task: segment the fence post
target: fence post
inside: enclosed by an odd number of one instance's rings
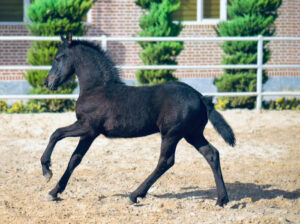
[[[262,35],[259,35],[258,37],[257,50],[257,91],[256,89],[257,94],[256,105],[256,109],[259,111],[261,111],[262,105],[262,83],[263,65],[263,39]]]
[[[106,35],[102,35],[101,38],[101,46],[102,50],[107,51],[107,36]]]

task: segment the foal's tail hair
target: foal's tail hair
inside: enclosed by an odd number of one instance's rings
[[[234,147],[236,142],[235,137],[235,136],[232,129],[219,112],[215,110],[214,105],[212,102],[212,97],[202,96],[201,97],[205,105],[207,110],[208,118],[212,124],[215,129],[230,146]]]

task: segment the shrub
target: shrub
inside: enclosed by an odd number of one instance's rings
[[[218,110],[226,110],[228,108],[229,100],[229,99],[225,97],[220,97],[222,98],[217,98],[217,104],[215,105],[215,109]]]
[[[64,34],[68,31],[75,35],[83,35],[85,31],[85,28],[82,22],[83,18],[91,7],[94,2],[91,0],[35,0],[30,6],[27,11],[28,16],[31,21],[31,23],[26,24],[27,28],[32,35],[45,36],[56,36],[60,34]],[[51,65],[55,55],[56,55],[59,44],[58,42],[50,42],[32,42],[31,47],[27,53],[27,62],[32,65]],[[44,85],[44,81],[49,71],[29,71],[23,75],[32,87],[31,94],[53,94],[54,92],[49,91]],[[45,101],[39,101],[48,108],[56,107],[59,108],[63,105],[66,106],[72,105],[68,99],[67,103],[63,100],[49,100]],[[55,93],[63,94],[64,93],[71,94],[77,85],[74,77],[70,82],[58,89]]]
[[[27,104],[23,105],[25,106],[25,112],[32,113],[50,112],[50,111],[47,111],[47,109],[43,106],[41,102],[38,102],[28,101]],[[52,112],[53,112],[55,111],[51,111]]]
[[[2,112],[6,112],[7,110],[7,104],[4,100],[0,100],[0,114]]]
[[[234,75],[226,74],[215,80],[214,82],[220,92],[231,92],[235,90],[234,92],[255,92],[256,90],[256,74],[254,73],[239,73]],[[227,99],[226,102],[226,108],[230,109],[231,108],[244,108],[253,109],[255,104],[256,98],[257,97],[239,96],[237,97],[224,97],[221,99]],[[265,76],[263,81],[267,80]]]
[[[218,36],[257,36],[259,35],[270,36],[274,35],[275,31],[274,22],[278,16],[277,11],[281,4],[282,0],[231,0],[227,8],[228,18],[230,20],[218,24],[215,30]],[[232,92],[249,91],[256,91],[256,69],[225,69],[224,75],[216,79],[214,83],[220,92],[228,91]],[[222,57],[222,64],[257,64],[257,42],[251,41],[226,41],[221,47],[225,54]],[[228,108],[241,107],[254,108],[255,104],[255,97],[232,97],[228,99]],[[264,41],[263,46],[263,63],[265,63],[269,60],[271,53],[267,46],[268,41]],[[263,83],[267,80],[265,73],[263,75]]]
[[[15,102],[12,106],[8,106],[6,102],[2,100],[0,102],[0,113],[32,113],[53,112],[59,112],[74,111],[75,107],[75,101],[73,100],[66,101],[56,100],[51,100],[51,102],[43,102],[34,100],[30,100],[26,103],[23,103],[23,101],[17,102]],[[67,102],[70,105],[66,105]]]
[[[31,100],[30,102],[34,104],[40,104],[42,108],[45,108],[45,111],[52,112],[59,112],[74,111],[75,109],[75,104],[76,104],[75,100],[65,99],[46,99],[42,100]],[[42,87],[39,86],[31,90],[32,95],[33,94],[55,94],[58,92],[61,94],[69,94],[70,89],[72,89],[72,86],[68,88],[67,88],[63,85],[64,86],[57,88],[59,89],[55,92],[54,92],[46,88]],[[69,86],[73,84],[74,86],[78,85],[74,82],[69,83],[71,84],[64,84]]]
[[[288,98],[282,97],[275,100],[267,101],[263,101],[263,109],[270,110],[300,110],[300,102],[298,98]],[[215,106],[216,109],[220,110],[224,110],[230,108],[229,103],[230,97],[221,97],[217,99],[217,103]]]
[[[295,98],[288,98],[283,97],[279,98],[274,101],[275,100],[269,101],[264,101],[263,103],[263,107],[264,109],[277,110],[300,110],[300,103],[299,99],[294,97]]]
[[[15,102],[12,107],[8,108],[7,111],[9,113],[24,113],[25,111],[25,107],[22,101],[20,102]]]
[[[147,0],[137,0],[136,4],[144,9],[146,13],[143,14],[140,20],[140,26],[142,30],[139,32],[139,36],[143,37],[154,36],[152,37],[174,36],[178,36],[182,29],[182,25],[174,23],[171,16],[173,12],[180,8],[180,0],[157,0],[153,1]],[[176,65],[176,56],[180,53],[183,48],[183,42],[157,42],[137,42],[143,49],[139,56],[145,65]],[[139,85],[152,85],[162,83],[169,81],[175,81],[178,79],[172,75],[175,70],[138,70],[136,73],[136,77],[138,81]]]

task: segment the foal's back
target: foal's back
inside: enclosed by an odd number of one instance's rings
[[[77,104],[76,112],[79,118],[83,116],[90,116],[84,119],[89,119],[98,132],[108,137],[136,137],[143,136],[158,132],[164,133],[173,128],[177,128],[179,132],[183,132],[189,125],[189,129],[195,125],[205,125],[207,121],[206,110],[199,93],[188,85],[178,82],[173,82],[154,86],[138,87],[132,87],[121,84],[109,84],[105,86],[97,88],[88,94],[79,97]],[[200,115],[203,119],[198,119]]]

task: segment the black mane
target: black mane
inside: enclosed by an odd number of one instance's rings
[[[83,50],[82,53],[84,54],[84,48],[92,49],[93,51],[93,58],[89,58],[90,62],[93,63],[97,63],[97,69],[98,67],[100,71],[104,82],[113,81],[113,82],[122,83],[119,73],[119,70],[117,69],[115,64],[109,55],[95,42],[80,40],[72,40],[72,42],[69,46],[70,48],[77,47],[82,47],[81,49]]]
[[[103,54],[104,53],[105,55],[105,53],[99,45],[95,42],[80,40],[72,40],[71,45],[68,46],[73,47],[78,45],[81,45],[89,47]]]

